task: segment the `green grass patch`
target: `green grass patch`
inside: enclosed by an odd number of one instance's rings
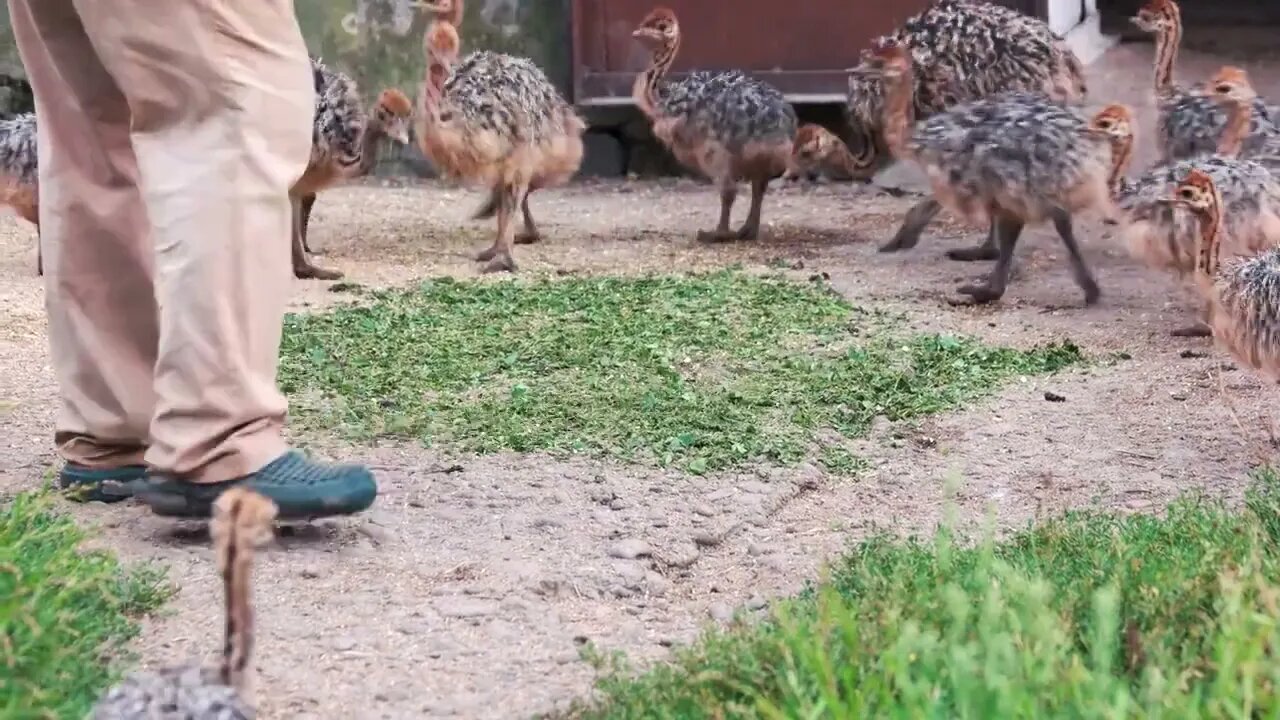
[[[471,452],[518,451],[580,452],[682,467],[697,474],[756,460],[792,463],[811,451],[815,430],[828,428],[850,438],[862,435],[877,414],[896,420],[944,410],[986,393],[1008,376],[1052,372],[1082,359],[1078,348],[1068,343],[1025,351],[985,346],[971,339],[936,335],[901,336],[884,317],[859,310],[821,286],[724,271],[706,275],[490,282],[430,281],[413,290],[375,293],[370,304],[317,315],[292,315],[286,320],[280,377],[301,427],[345,430],[354,440],[382,436],[410,437]]]
[[[71,520],[52,511],[49,495],[25,494],[0,507],[0,718],[83,718],[99,693],[115,679],[116,662],[126,657],[124,644],[137,633],[136,618],[160,606],[172,592],[161,570],[149,564],[126,570],[108,553],[82,550],[85,534]]]
[[[1197,496],[1180,500],[1162,516],[1074,513],[999,541],[961,547],[946,530],[926,541],[875,537],[859,544],[821,586],[779,606],[769,620],[757,625],[710,633],[670,663],[637,677],[612,658],[598,684],[600,703],[576,708],[566,716],[582,719],[745,718],[1272,718],[1280,716],[1280,664],[1274,656],[1280,645],[1280,519],[1280,494],[1274,473],[1261,473],[1242,511]]]

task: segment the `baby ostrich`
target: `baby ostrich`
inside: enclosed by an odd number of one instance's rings
[[[37,233],[37,275],[43,275],[42,251],[39,239],[37,134],[36,117],[34,113],[23,113],[0,121],[0,205],[11,207],[18,216],[35,225]]]
[[[218,567],[224,586],[226,635],[220,665],[216,670],[192,663],[151,672],[135,672],[101,697],[89,715],[90,720],[138,720],[144,718],[159,720],[250,720],[256,714],[246,696],[246,682],[254,639],[250,576],[255,551],[271,539],[277,508],[271,500],[244,488],[233,488],[224,492],[215,503],[210,529]]]
[[[719,187],[721,202],[720,219],[714,231],[698,231],[697,238],[702,241],[749,240],[758,237],[762,202],[770,181],[783,175],[789,168],[797,122],[795,112],[779,90],[737,71],[691,73],[679,81],[664,81],[679,48],[681,39],[677,18],[671,10],[662,6],[648,13],[632,35],[652,48],[651,66],[636,78],[632,97],[652,124],[653,133],[682,164],[705,175]],[[752,194],[747,220],[736,232],[729,229],[730,215],[741,181],[750,181]]]
[[[516,208],[524,208],[526,224],[525,242],[537,239],[536,228],[528,214],[527,197],[532,190],[564,184],[577,172],[582,156],[585,124],[537,66],[529,60],[482,50],[459,60],[460,41],[454,23],[438,18],[429,28],[423,41],[428,67],[420,99],[417,137],[424,154],[445,174],[489,187],[497,219],[497,232],[493,245],[476,256],[477,261],[487,262],[484,272],[516,271],[511,249],[516,240],[512,218]],[[460,4],[455,0],[454,11],[461,15]]]
[[[798,126],[792,152],[793,166],[788,175],[796,176],[812,172],[816,169],[824,171],[835,180],[847,181],[863,179],[865,166],[872,160],[855,156],[849,149],[834,133],[817,124],[808,123]]]
[[[387,137],[400,144],[408,144],[413,103],[398,89],[385,89],[367,113],[362,106],[356,85],[348,76],[324,65],[319,59],[312,57],[312,64],[317,98],[311,158],[305,173],[291,190],[294,214],[292,245],[292,258],[295,277],[328,280],[342,278],[342,272],[316,267],[308,258],[307,229],[316,194],[342,180],[367,175],[377,163],[377,151],[382,140]]]
[[[513,242],[517,244],[533,244],[541,241],[542,237],[532,216],[529,206],[529,196],[535,191],[542,188],[548,184],[548,179],[538,175],[531,180],[529,190],[520,205],[524,225],[523,229],[515,234]],[[456,30],[461,24],[464,12],[464,0],[417,0],[411,4],[426,10],[434,15],[438,21],[447,23]],[[496,216],[502,197],[502,186],[494,186],[483,202],[471,215],[472,220],[491,219]],[[550,184],[559,184],[564,181],[558,178],[563,172],[553,165],[550,169]],[[578,168],[575,164],[573,172]]]
[[[1252,254],[1280,244],[1280,185],[1262,164],[1237,158],[1249,128],[1256,96],[1243,69],[1227,66],[1218,71],[1207,86],[1208,97],[1226,108],[1228,120],[1223,126],[1216,155],[1205,155],[1157,166],[1121,189],[1116,198],[1126,220],[1124,232],[1132,255],[1150,267],[1171,272],[1182,279],[1196,272],[1196,249],[1199,238],[1199,222],[1185,206],[1168,203],[1169,189],[1194,170],[1211,178],[1224,201],[1226,210],[1221,229],[1230,253]],[[1209,336],[1209,327],[1202,322],[1172,331],[1173,336],[1200,337]]]
[[[1156,37],[1154,88],[1158,113],[1157,144],[1164,162],[1214,152],[1228,119],[1227,115],[1208,93],[1205,85],[1197,85],[1188,89],[1178,88],[1173,81],[1173,72],[1183,32],[1179,5],[1173,0],[1149,0],[1132,19],[1133,24]],[[1258,151],[1278,132],[1279,111],[1256,97],[1251,101],[1251,118],[1242,149],[1246,156]]]
[[[1046,22],[993,3],[970,0],[941,0],[904,22],[893,34],[875,40],[874,46],[892,41],[912,49],[914,81],[911,100],[915,119],[921,120],[965,102],[983,99],[1004,92],[1039,92],[1066,103],[1081,102],[1087,92],[1082,65],[1072,51],[1050,29]],[[849,77],[847,128],[848,145],[839,164],[851,168],[856,178],[868,178],[890,161],[882,125],[884,86],[874,74],[855,71]],[[910,210],[895,237],[880,248],[883,253],[913,248],[941,208],[935,199],[927,198]],[[949,250],[946,256],[957,261],[991,260],[997,256],[993,224],[983,245]],[[803,170],[806,159],[797,157],[793,163]]]
[[[994,222],[998,246],[997,263],[985,285],[965,285],[958,290],[980,304],[1001,298],[1007,286],[1015,246],[1024,226],[1051,220],[1068,250],[1075,280],[1084,292],[1086,306],[1095,303],[1101,292],[1083,259],[1072,230],[1072,215],[1093,208],[1109,215],[1112,211],[1109,183],[1128,159],[1111,153],[1112,118],[1130,116],[1124,106],[1110,106],[1091,120],[1080,109],[1055,102],[1041,94],[1017,93],[969,103],[929,118],[912,127],[912,57],[906,48],[891,40],[872,52],[864,68],[884,81],[885,135],[893,156],[918,162],[928,176],[936,199],[959,216],[983,223]]]
[[[1210,305],[1209,320],[1215,340],[1237,360],[1275,381],[1280,380],[1280,249],[1271,248],[1253,256],[1233,261],[1219,273],[1219,253],[1225,209],[1223,199],[1213,179],[1207,173],[1192,169],[1176,187],[1169,201],[1188,210],[1197,219],[1199,234],[1196,258],[1197,286]]]

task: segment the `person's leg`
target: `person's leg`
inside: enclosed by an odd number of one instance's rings
[[[231,3],[73,0],[99,57],[124,93],[131,111],[133,143],[156,250],[156,289],[160,310],[160,333],[154,380],[156,403],[146,458],[156,477],[137,494],[159,514],[207,516],[218,493],[241,481],[275,500],[283,517],[354,512],[370,506],[377,492],[370,472],[360,466],[324,466],[288,452],[281,432],[287,405],[275,382],[284,310],[291,285],[289,190],[302,175],[310,155],[314,102],[313,75],[290,0]]]
[[[49,323],[51,357],[60,392],[54,441],[66,463],[59,476],[60,485],[82,489],[81,497],[102,500],[127,498],[119,483],[142,478],[144,452],[154,405],[152,379],[158,335],[156,302],[152,282],[153,254],[145,208],[137,184],[137,168],[129,137],[130,113],[123,95],[96,57],[70,0],[10,0],[11,22],[19,51],[37,99],[40,205],[40,239]]]

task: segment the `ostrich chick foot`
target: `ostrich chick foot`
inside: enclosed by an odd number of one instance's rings
[[[986,304],[1000,299],[1003,295],[1004,291],[995,288],[988,284],[968,284],[958,287],[957,292],[961,294],[970,296],[973,300],[973,304]]]
[[[501,272],[516,272],[517,266],[510,254],[504,253],[497,253],[489,261],[481,271],[486,274]]]
[[[541,242],[542,238],[539,232],[526,230],[515,234],[514,243],[524,245],[535,244]]]
[[[300,279],[335,280],[340,279],[344,277],[344,272],[322,268],[309,264],[294,268],[294,277]]]
[[[1212,332],[1208,325],[1202,322],[1169,331],[1172,337],[1187,337],[1191,338],[1200,337],[1208,337],[1212,336]]]
[[[738,233],[727,229],[718,229],[710,231],[699,230],[696,235],[697,242],[704,243],[720,243],[732,241],[738,239]]]
[[[946,257],[955,261],[967,262],[996,260],[999,254],[998,249],[992,244],[983,244],[983,245],[961,248],[957,248],[946,251]]]

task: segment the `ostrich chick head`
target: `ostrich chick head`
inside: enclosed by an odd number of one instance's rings
[[[460,39],[456,27],[449,22],[434,22],[428,28],[424,36],[424,52],[428,61],[435,61],[447,67],[451,66],[458,58],[460,51]]]
[[[836,149],[836,145],[839,141],[832,133],[823,127],[815,124],[806,124],[798,127],[793,146],[792,156],[800,167],[807,167],[826,158]]]
[[[402,144],[409,144],[409,129],[412,118],[412,104],[406,95],[400,90],[390,87],[382,92],[375,107],[374,116],[375,121],[386,135],[396,142]]]
[[[1256,92],[1252,87],[1246,71],[1238,67],[1232,66],[1223,66],[1209,81],[1207,85],[1212,96],[1221,104],[1250,104],[1257,96]]]
[[[427,12],[449,22],[456,24],[461,22],[463,13],[462,8],[462,0],[411,0],[410,6]]]
[[[856,75],[874,78],[895,79],[910,75],[912,67],[912,58],[906,46],[894,39],[890,38],[880,42],[868,51],[863,53],[860,65],[851,72]]]
[[[1150,33],[1167,32],[1176,28],[1179,23],[1179,8],[1173,0],[1148,0],[1129,21],[1143,31]]]
[[[1216,188],[1210,176],[1198,169],[1192,169],[1176,187],[1173,194],[1173,202],[1183,206],[1196,215],[1203,215],[1215,209],[1217,204],[1215,197]]]
[[[666,7],[657,7],[646,16],[632,33],[632,37],[654,46],[664,46],[673,44],[678,41],[680,33],[678,21],[674,12]]]
[[[1127,106],[1120,104],[1113,104],[1107,106],[1093,116],[1090,123],[1090,128],[1108,138],[1114,144],[1120,145],[1130,143],[1134,137],[1133,125],[1134,125],[1132,112]]]

